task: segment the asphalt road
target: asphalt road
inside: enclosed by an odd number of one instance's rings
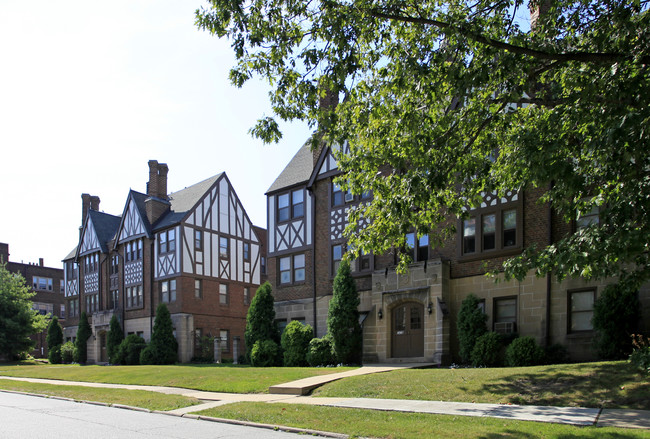
[[[160,414],[142,412],[32,396],[0,392],[0,439],[30,439],[36,437],[52,439],[86,439],[90,437],[94,439],[168,439],[201,439],[205,438],[216,439],[226,438],[275,439],[303,438],[306,436],[296,434],[251,427],[182,418]]]

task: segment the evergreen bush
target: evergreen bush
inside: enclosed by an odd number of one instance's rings
[[[471,362],[474,367],[494,367],[501,364],[501,351],[502,345],[501,336],[495,332],[487,332],[478,338],[471,353]]]
[[[87,339],[91,336],[92,332],[91,328],[89,324],[86,312],[84,310],[81,314],[78,327],[75,344],[76,348],[75,355],[75,362],[82,364],[85,364],[87,360]]]
[[[291,367],[298,367],[307,366],[307,354],[310,342],[314,335],[311,325],[305,325],[295,320],[288,324],[283,333],[281,339],[281,345],[283,350],[284,362],[284,366]]]
[[[462,362],[469,363],[472,361],[471,355],[478,338],[487,332],[486,322],[488,317],[479,307],[480,301],[477,296],[470,294],[462,301],[457,320],[457,325],[459,344],[459,354]]]
[[[141,351],[146,348],[146,343],[143,338],[135,334],[130,334],[120,343],[115,356],[115,364],[126,365],[138,365],[139,363]]]
[[[48,326],[47,331],[46,343],[47,343],[48,350],[52,350],[55,346],[59,346],[63,344],[63,332],[60,324],[58,320],[57,316],[53,316]]]
[[[336,358],[333,352],[332,341],[331,336],[327,335],[321,338],[314,338],[310,341],[306,358],[310,366],[314,367],[323,366],[327,366],[336,364]]]
[[[632,337],[634,349],[629,358],[629,360],[633,367],[647,375],[650,374],[650,337],[645,338],[641,335],[637,334]]]
[[[544,353],[543,349],[539,346],[534,338],[530,336],[526,336],[515,339],[506,349],[506,365],[512,367],[531,366],[540,364],[543,359]]]
[[[118,319],[114,313],[110,321],[108,333],[106,343],[107,353],[110,363],[115,363],[114,359],[118,348],[120,344],[124,339],[124,334]]]
[[[62,358],[61,345],[56,345],[51,348],[48,347],[48,359],[51,364],[58,364],[62,363]]]
[[[279,342],[279,336],[275,321],[274,298],[273,300],[272,289],[270,282],[266,282],[260,286],[252,300],[247,314],[245,334],[246,353],[247,359],[250,359],[253,347],[257,341],[268,340]]]
[[[626,288],[624,285],[614,284],[606,287],[601,295],[594,304],[594,312],[592,321],[596,336],[594,340],[594,345],[600,357],[608,360],[625,359],[632,351],[631,335],[635,333],[639,314],[639,302],[636,290]]]
[[[277,344],[272,340],[266,340],[259,340],[253,345],[253,349],[251,351],[251,365],[255,367],[270,367],[280,365],[281,352]]]
[[[61,355],[62,363],[69,364],[74,361],[75,353],[76,348],[73,342],[69,341],[61,345]]]
[[[178,343],[173,334],[173,325],[169,311],[165,303],[161,303],[157,308],[154,322],[153,331],[150,343],[147,349],[151,351],[144,355],[148,362],[145,364],[172,364],[176,362],[178,358]]]
[[[329,304],[327,323],[328,333],[331,337],[333,351],[338,363],[345,364],[359,364],[361,360],[362,340],[362,332],[359,322],[359,314],[358,309],[360,302],[355,283],[352,277],[349,262],[343,259],[340,263],[333,285],[333,296]]]

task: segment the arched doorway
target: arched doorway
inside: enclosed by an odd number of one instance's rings
[[[423,323],[424,308],[423,304],[416,302],[406,302],[396,306],[392,310],[392,326],[391,330],[392,338],[392,357],[397,358],[420,357],[424,356],[424,336]]]

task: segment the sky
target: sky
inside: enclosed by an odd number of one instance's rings
[[[259,80],[238,89],[228,81],[228,71],[235,62],[228,41],[199,30],[194,24],[195,9],[206,4],[204,0],[116,0],[109,2],[70,0],[0,0],[0,242],[9,243],[10,262],[36,263],[42,257],[46,266],[62,267],[61,261],[77,244],[81,222],[81,193],[100,196],[100,211],[121,216],[129,189],[146,192],[149,159],[168,164],[168,192],[173,192],[225,171],[254,225],[266,227],[265,192],[311,133],[306,123],[282,124],[284,137],[278,144],[266,145],[247,134],[258,118],[272,114],[267,95],[269,87]]]

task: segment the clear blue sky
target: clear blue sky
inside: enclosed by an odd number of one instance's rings
[[[145,193],[149,159],[169,164],[168,190],[174,192],[225,170],[254,224],[266,227],[264,193],[311,132],[305,124],[283,125],[285,137],[278,145],[264,145],[246,133],[258,117],[271,114],[265,85],[257,81],[237,90],[227,81],[228,70],[234,62],[228,42],[198,30],[194,25],[194,10],[203,4],[201,0],[120,0],[104,2],[74,0],[48,1],[0,0],[0,242],[9,243],[12,262],[37,262],[41,256],[47,266],[61,267],[61,259],[76,245],[81,218],[81,192],[101,197],[100,211],[121,215],[129,188]]]

